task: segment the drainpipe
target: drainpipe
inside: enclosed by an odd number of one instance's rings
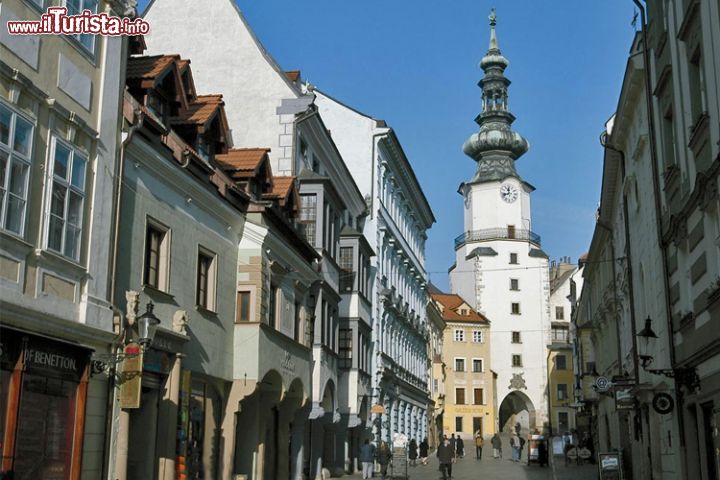
[[[645,7],[637,0],[632,0],[640,12],[641,18],[641,26],[643,38],[643,56],[646,103],[648,118],[648,137],[649,137],[655,210],[657,234],[661,252],[662,262],[663,284],[665,296],[667,331],[670,361],[670,367],[674,368],[676,364],[675,352],[673,340],[672,308],[670,302],[666,244],[662,234],[663,228],[662,224],[657,150],[656,145],[654,125],[654,114],[650,73],[649,47],[647,41],[647,23]],[[683,393],[677,383],[673,380],[674,391],[677,402],[676,413],[680,446],[680,452],[685,452],[684,421],[684,413]],[[681,468],[687,472],[687,458],[685,454],[681,453]]]

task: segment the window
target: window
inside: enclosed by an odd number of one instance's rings
[[[168,288],[168,274],[169,240],[169,230],[165,227],[148,219],[146,228],[145,251],[144,273],[143,284],[159,290],[167,292]]]
[[[458,372],[464,372],[465,370],[465,359],[463,358],[456,358],[455,361],[455,371]]]
[[[5,230],[22,236],[24,233],[29,173],[31,161],[34,126],[1,103],[0,104],[0,227]]]
[[[278,303],[279,287],[272,285],[269,294],[268,319],[268,325],[274,328],[277,326]]]
[[[341,328],[339,331],[339,368],[352,368],[352,330],[348,328]]]
[[[465,403],[465,389],[463,388],[456,388],[455,391],[455,404],[460,405],[464,405]]]
[[[512,264],[518,264],[518,254],[516,253],[510,253],[510,258],[509,263]]]
[[[568,398],[568,388],[567,384],[557,384],[557,399],[561,401],[569,399]]]
[[[512,366],[515,367],[522,367],[522,356],[518,354],[514,354],[513,356],[512,354]]]
[[[675,153],[675,141],[673,121],[673,112],[672,107],[669,107],[663,116],[662,123],[662,144],[665,168],[666,167],[676,164]]]
[[[462,329],[455,329],[454,332],[454,341],[459,342],[463,342],[465,341],[464,330]]]
[[[565,355],[558,354],[555,358],[555,366],[557,370],[567,370],[567,359]]]
[[[67,14],[70,15],[80,15],[84,10],[88,10],[92,13],[97,13],[97,0],[66,0]],[[79,34],[73,36],[82,46],[85,49],[90,53],[94,53],[94,35],[88,34]]]
[[[519,280],[517,279],[510,279],[510,290],[515,291],[519,291]]]
[[[455,420],[455,431],[458,432],[462,433],[463,431],[463,417],[456,417]]]
[[[353,291],[354,284],[353,259],[353,247],[341,247],[340,250],[339,262],[340,272],[339,271],[340,279],[340,293]]]
[[[85,182],[87,158],[77,150],[55,138],[54,142],[52,170],[49,197],[49,217],[47,247],[78,262],[80,255],[81,240],[85,194]]]
[[[568,412],[558,412],[558,432],[566,432],[570,431],[569,416]]]
[[[197,305],[211,311],[215,311],[215,304],[216,296],[215,291],[216,271],[216,255],[202,249],[198,252],[197,269],[197,279],[196,302]]]
[[[433,391],[434,393],[438,393],[439,387],[439,383],[438,379],[433,379]]]
[[[317,209],[317,198],[315,194],[309,195],[301,195],[300,200],[299,224],[302,226],[302,231],[308,243],[314,247],[316,244],[316,231]]]
[[[482,331],[478,330],[474,330],[473,333],[473,342],[476,343],[482,343],[483,341]]]
[[[508,225],[507,228],[508,235],[508,239],[513,239],[517,236],[516,235],[515,225]]]
[[[556,306],[555,311],[555,318],[558,320],[564,320],[564,307],[560,306]]]
[[[297,342],[304,343],[301,329],[302,325],[301,318],[301,306],[299,302],[295,302],[294,309],[294,326],[293,337]]]
[[[567,343],[568,341],[568,328],[552,328],[551,333],[552,331],[552,342]]]
[[[703,61],[700,45],[693,52],[688,63],[688,73],[691,114],[692,116],[691,120],[693,123],[698,121],[700,114],[705,110],[704,101]]]
[[[481,359],[474,359],[472,360],[473,372],[477,373],[481,373],[484,371],[483,364],[483,360]]]
[[[485,404],[484,399],[484,389],[480,388],[474,388],[474,402],[472,402],[476,405],[481,405]]]
[[[511,304],[511,313],[516,315],[520,314],[520,304],[515,302],[514,302],[512,303]]]
[[[247,291],[237,291],[237,306],[236,323],[243,322],[247,322],[251,321],[251,310],[250,306],[251,296],[251,292]]]
[[[518,331],[513,331],[512,334],[512,343],[518,344],[521,343],[521,333]]]

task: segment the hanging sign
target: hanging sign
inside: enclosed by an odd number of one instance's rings
[[[659,392],[654,395],[652,402],[653,409],[660,414],[666,414],[671,412],[674,408],[674,401],[671,395],[667,393],[663,392]]]
[[[124,347],[123,352],[126,355],[121,365],[119,375],[119,384],[120,388],[119,401],[121,408],[131,409],[140,408],[140,403],[143,357],[143,351],[137,343],[130,343]]]

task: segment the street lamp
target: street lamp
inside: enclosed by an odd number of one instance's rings
[[[691,392],[693,392],[700,389],[700,380],[695,367],[681,367],[665,369],[654,369],[648,368],[655,359],[650,353],[654,348],[658,338],[657,334],[653,330],[651,325],[652,321],[649,316],[645,321],[645,327],[635,335],[641,339],[644,346],[642,351],[638,347],[638,356],[642,368],[647,372],[656,375],[662,375],[669,378],[674,378],[678,384],[682,385]]]
[[[146,304],[146,311],[131,324],[129,322],[125,324],[125,328],[137,326],[137,343],[140,348],[128,349],[124,349],[120,352],[107,354],[93,354],[91,358],[91,375],[108,372],[110,368],[122,362],[126,359],[136,357],[147,350],[152,344],[158,327],[161,322],[159,318],[153,314],[154,306],[152,300]],[[134,342],[131,340],[122,341],[122,346],[125,347]]]

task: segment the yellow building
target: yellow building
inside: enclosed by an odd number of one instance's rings
[[[444,392],[443,433],[449,436],[453,433],[458,434],[468,441],[476,431],[480,430],[485,438],[492,435],[496,432],[494,378],[490,363],[490,323],[487,318],[477,312],[459,296],[454,294],[432,294],[432,299],[440,311],[446,324],[443,335],[442,361],[445,379],[442,385]]]

